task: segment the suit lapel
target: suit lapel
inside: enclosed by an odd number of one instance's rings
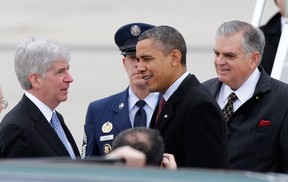
[[[21,102],[28,108],[27,111],[28,112],[31,119],[31,120],[35,122],[35,125],[34,125],[36,129],[47,142],[54,150],[55,152],[59,154],[59,156],[65,156],[69,155],[69,154],[65,147],[62,143],[58,136],[54,130],[41,112],[33,102],[24,95],[22,98]]]
[[[40,116],[38,120],[35,124],[35,127],[38,131],[49,144],[60,156],[64,156],[69,155],[69,154],[65,147],[59,138],[57,134],[47,121],[43,122],[44,121],[43,119],[45,119],[43,115],[43,118],[41,117],[40,119]]]
[[[176,90],[171,96],[168,100],[163,108],[158,121],[155,126],[156,129],[162,130],[167,126],[173,117],[175,113],[174,113],[176,105],[180,103],[188,91],[192,87],[198,84],[199,84],[199,82],[194,75],[189,74],[182,82]],[[156,114],[158,110],[158,106],[153,115],[153,122],[156,118]],[[154,116],[155,114],[155,118]]]
[[[167,126],[174,114],[174,110],[173,108],[175,104],[175,103],[171,102],[173,101],[170,102],[170,98],[166,103],[162,110],[162,111],[159,116],[159,118],[156,124],[155,123],[155,128],[161,130],[165,130],[163,129]],[[156,119],[156,115],[154,112],[153,117],[155,121]],[[155,114],[155,118],[154,116]]]
[[[270,79],[272,78],[264,71],[263,67],[260,66],[258,67],[260,72],[261,72],[261,75],[255,89],[255,93],[254,91],[253,96],[257,95],[261,93],[264,93],[271,90]]]
[[[209,92],[210,92],[216,100],[218,93],[219,92],[221,87],[223,83],[219,81],[219,79],[217,78],[213,78],[215,79],[212,79],[210,83],[212,84],[207,87]]]

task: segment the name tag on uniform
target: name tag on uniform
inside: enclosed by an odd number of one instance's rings
[[[100,136],[100,141],[114,140],[112,139],[114,139],[114,135],[106,135],[104,136]]]

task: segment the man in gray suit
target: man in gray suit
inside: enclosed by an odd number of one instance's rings
[[[260,65],[261,59],[265,44],[265,39],[262,31],[245,22],[237,21],[232,21],[224,23],[220,26],[216,34],[216,41],[214,47],[215,56],[214,61],[215,67],[218,77],[207,81],[203,83],[211,92],[216,99],[221,109],[225,110],[224,114],[227,120],[228,158],[228,168],[234,169],[247,170],[262,172],[288,172],[288,160],[288,85],[272,78],[268,75]],[[230,99],[230,93],[234,94]]]

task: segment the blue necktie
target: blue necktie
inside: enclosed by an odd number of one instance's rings
[[[75,159],[75,155],[73,151],[73,150],[69,144],[64,131],[57,116],[56,112],[53,112],[52,115],[51,122],[52,126],[60,139],[66,148],[70,155],[72,159]]]
[[[145,106],[146,102],[143,100],[138,100],[136,104],[139,108],[135,115],[134,122],[134,127],[146,127],[146,113],[144,109],[142,108]]]

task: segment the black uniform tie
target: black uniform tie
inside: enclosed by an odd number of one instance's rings
[[[135,115],[134,122],[134,127],[146,127],[146,113],[144,109],[142,108],[145,106],[146,102],[143,100],[138,100],[136,104],[139,108]]]

